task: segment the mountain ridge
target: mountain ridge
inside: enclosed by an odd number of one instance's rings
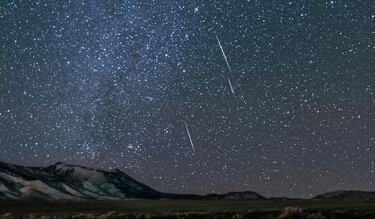
[[[119,169],[109,170],[109,171],[78,165],[68,164],[63,162],[59,162],[45,167],[28,167],[0,162],[0,200],[70,200],[118,200],[141,199],[178,199],[201,200],[264,200],[281,201],[290,200],[290,198],[283,197],[273,198],[267,198],[253,191],[234,192],[230,192],[222,194],[209,194],[205,195],[187,194],[179,194],[160,192],[134,179]],[[312,198],[312,200],[345,200],[368,201],[375,201],[375,192],[365,191],[339,190],[318,195]]]
[[[122,171],[117,169],[108,171],[77,165],[68,164],[63,162],[58,162],[52,165],[45,167],[29,167],[4,163],[0,161],[0,199],[29,199],[52,200],[84,200],[88,199],[97,200],[115,200],[138,199],[187,199],[198,200],[202,199],[209,200],[257,200],[265,198],[257,193],[251,191],[239,192],[231,192],[224,194],[194,195],[196,194],[178,194],[159,192],[144,184],[134,179]]]

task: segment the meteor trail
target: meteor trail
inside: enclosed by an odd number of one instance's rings
[[[223,56],[226,62],[228,68],[231,74],[232,72],[232,70],[230,66],[224,51],[220,41],[218,37],[216,35],[216,38],[218,42],[220,48]]]
[[[194,153],[195,153],[195,149],[191,136],[190,131],[189,131],[187,123],[184,121],[186,129],[190,142],[192,148]]]
[[[229,77],[228,78],[228,82],[232,93],[234,94],[235,92],[233,88],[232,84]]]
[[[227,58],[224,51],[220,41],[218,37],[216,35],[216,38],[218,42],[218,44],[221,50],[223,56],[225,60],[225,61],[230,73],[232,74],[232,70],[230,66]],[[235,92],[233,88],[232,84],[228,76],[228,79],[227,79],[232,93],[235,94]]]

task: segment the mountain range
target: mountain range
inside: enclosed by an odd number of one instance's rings
[[[197,200],[201,199],[212,200],[232,199],[239,200],[256,200],[265,198],[254,192],[232,192],[225,194],[211,194],[207,196],[174,194],[159,192],[142,183],[135,180],[126,174],[119,170],[107,171],[85,167],[78,165],[72,165],[60,162],[47,167],[28,167],[9,164],[0,162],[0,199],[11,199],[16,200],[20,199],[43,200],[111,200],[138,199],[188,199]]]
[[[224,194],[195,195],[185,194],[176,194],[159,192],[144,184],[135,180],[120,170],[107,171],[76,165],[72,165],[60,162],[47,167],[27,167],[0,162],[0,199],[15,200],[100,200],[117,200],[140,199],[179,199],[202,200],[264,200],[268,199],[255,192],[250,191],[240,192],[231,192]],[[317,196],[312,199],[319,200],[352,200],[375,201],[375,192],[347,191],[337,191],[335,192],[327,193]],[[286,200],[289,198],[270,198],[270,200]]]

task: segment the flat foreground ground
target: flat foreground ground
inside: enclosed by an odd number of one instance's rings
[[[257,211],[279,211],[284,208],[290,206],[295,207],[299,207],[305,210],[311,211],[316,210],[346,210],[344,209],[370,210],[375,212],[375,202],[345,201],[326,201],[304,200],[274,201],[202,201],[180,200],[129,200],[127,201],[109,201],[57,202],[25,201],[0,201],[0,214],[8,213],[12,213],[16,215],[41,214],[76,214],[83,213],[102,214],[110,211],[114,212],[129,213],[145,213],[188,212],[234,212]]]

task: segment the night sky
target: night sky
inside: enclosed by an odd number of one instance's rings
[[[0,7],[0,161],[23,165],[46,166],[61,161],[106,169],[118,168],[138,180],[160,191],[201,194],[251,190],[267,196],[310,197],[324,192],[341,189],[375,190],[375,0],[315,0],[286,1],[282,0],[184,0],[172,1],[166,0],[80,1],[2,0]]]

